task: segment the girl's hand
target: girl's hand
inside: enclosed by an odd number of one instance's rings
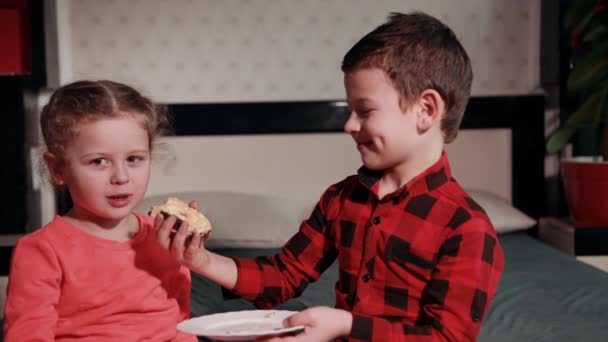
[[[327,307],[313,307],[288,317],[282,324],[286,327],[298,326],[300,325],[305,326],[305,331],[294,336],[288,334],[285,336],[275,336],[268,338],[261,338],[256,341],[269,342],[302,342],[309,341],[313,342],[330,341],[342,336],[346,336],[350,333],[352,326],[352,314],[344,310]]]
[[[206,264],[210,261],[209,253],[204,246],[204,241],[208,239],[209,234],[188,234],[188,222],[182,221],[179,225],[177,232],[174,228],[177,221],[176,216],[170,216],[165,219],[163,215],[159,214],[154,219],[154,226],[158,232],[158,240],[162,247],[170,251],[175,258],[190,269],[204,269]],[[195,201],[191,201],[188,206],[198,210],[198,203]]]

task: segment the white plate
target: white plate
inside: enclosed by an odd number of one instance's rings
[[[270,310],[250,310],[246,311],[239,311],[215,314],[198,317],[183,321],[177,325],[177,329],[183,332],[195,335],[202,336],[217,340],[228,341],[238,341],[255,339],[256,337],[302,331],[305,327],[301,326],[283,328],[282,321],[287,317],[295,313],[294,311]]]

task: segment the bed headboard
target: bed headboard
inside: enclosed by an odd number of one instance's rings
[[[344,123],[348,116],[348,111],[343,101],[307,101],[303,102],[220,103],[190,104],[167,104],[169,111],[173,116],[175,135],[179,137],[206,136],[282,135],[286,137],[296,137],[300,135],[318,134],[342,132]],[[544,211],[544,97],[540,95],[525,95],[521,96],[497,96],[471,97],[461,127],[461,132],[470,131],[486,131],[491,135],[506,131],[505,151],[510,151],[510,170],[505,170],[510,177],[510,199],[514,206],[534,218],[539,218]],[[471,143],[481,145],[478,138],[474,138]],[[466,165],[466,151],[464,157],[458,158]],[[487,177],[492,183],[492,174]],[[496,169],[488,172],[497,173]]]
[[[166,138],[177,167],[154,165],[147,196],[156,199],[170,193],[213,196],[235,193],[241,196],[260,195],[264,198],[289,196],[288,200],[296,199],[298,203],[313,204],[328,186],[354,173],[360,165],[360,159],[350,137],[343,132],[343,125],[349,115],[344,101],[308,101],[299,102],[166,104],[172,116],[175,136]],[[544,143],[544,97],[540,95],[502,96],[472,97],[469,101],[458,138],[446,147],[455,177],[467,190],[486,190],[510,201],[512,205],[535,219],[540,218],[545,212]],[[57,211],[61,214],[69,208],[70,203],[64,194],[59,194]]]

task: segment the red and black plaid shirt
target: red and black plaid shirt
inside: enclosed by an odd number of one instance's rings
[[[397,191],[379,200],[377,196],[378,181],[382,174],[361,168],[358,175],[349,177],[327,189],[311,215],[277,255],[253,259],[235,258],[238,269],[238,278],[233,293],[251,301],[258,307],[269,308],[298,295],[338,258],[339,262],[339,279],[336,289],[336,307],[352,312],[354,319],[348,341],[474,341],[478,334],[483,316],[495,293],[504,264],[503,253],[490,220],[481,207],[472,200],[451,176],[447,155],[444,153],[439,161]]]

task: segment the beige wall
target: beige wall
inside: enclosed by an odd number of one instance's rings
[[[424,0],[222,0],[46,0],[47,58],[50,88],[81,78],[109,78],[135,85],[159,102],[272,101],[342,99],[344,94],[339,66],[343,54],[361,36],[382,22],[390,11],[422,10],[436,16],[451,26],[470,54],[475,75],[473,87],[473,95],[510,95],[536,92],[539,81],[539,50],[540,0],[462,0],[456,1]],[[188,190],[225,190],[243,186],[255,193],[274,193],[286,186],[306,198],[316,198],[327,185],[354,171],[360,162],[348,136],[337,134],[316,135],[170,138],[176,158],[171,169],[161,162],[156,164],[149,190],[150,194]],[[457,178],[468,187],[487,189],[505,198],[510,199],[509,133],[489,131],[462,134],[455,145],[448,147]],[[53,197],[48,188],[33,189],[32,208],[40,208],[40,215],[31,214],[30,230],[49,220],[53,213]],[[315,172],[295,177],[319,151],[326,153]],[[288,173],[298,180],[279,185],[272,182]],[[30,111],[30,128],[38,124],[36,108]],[[485,165],[495,160],[494,168]],[[326,142],[332,150],[323,149]],[[279,156],[269,162],[268,156]],[[40,140],[29,142],[35,146]],[[335,153],[343,153],[332,159]]]
[[[55,0],[58,38],[56,51],[48,57],[59,54],[59,72],[52,86],[79,78],[109,78],[136,85],[162,102],[202,102],[327,99],[344,98],[339,66],[344,53],[365,33],[383,22],[389,12],[421,10],[436,16],[451,26],[470,54],[475,75],[473,90],[474,95],[528,93],[537,87],[539,78],[539,54],[540,0],[423,0],[181,0]]]

